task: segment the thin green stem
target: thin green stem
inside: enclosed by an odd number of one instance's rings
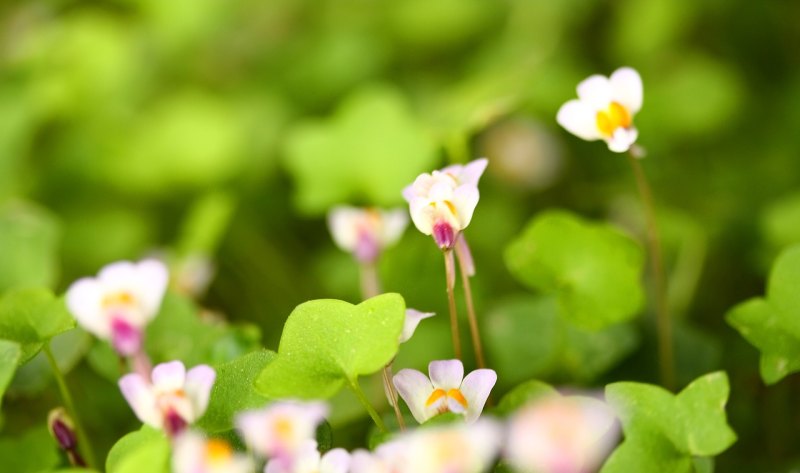
[[[66,408],[74,423],[79,442],[79,449],[90,468],[94,468],[95,460],[93,449],[75,408],[72,396],[66,384],[64,377],[59,368],[52,352],[48,341],[44,344],[43,348],[56,380],[61,396]]]
[[[392,383],[391,366],[391,362],[382,369],[384,386],[385,386],[398,423],[399,428],[401,431],[405,431],[405,423],[399,407],[398,396]]]
[[[355,394],[359,401],[364,407],[374,422],[381,432],[386,433],[388,432],[387,428],[375,409],[370,403],[360,386],[357,379],[349,379],[349,386]]]
[[[376,263],[363,263],[360,265],[361,289],[362,296],[365,300],[379,295],[381,290],[380,287],[381,286],[377,271]]]
[[[464,291],[470,329],[473,347],[475,354],[478,368],[485,368],[486,365],[482,347],[480,332],[474,307],[473,298],[471,289],[470,276],[466,269],[465,256],[461,247],[456,245],[456,254],[458,258],[459,268],[461,274],[462,284]]]
[[[652,275],[655,288],[656,318],[661,380],[664,386],[671,390],[675,388],[675,376],[672,329],[672,324],[668,309],[667,288],[662,255],[662,250],[655,213],[653,194],[638,158],[632,153],[627,153],[628,160],[632,168],[645,213],[647,233]]]
[[[448,305],[450,317],[452,341],[456,358],[462,361],[462,354],[458,323],[458,319],[454,293],[455,271],[455,265],[453,252],[450,248],[444,251],[446,282],[448,301]]]

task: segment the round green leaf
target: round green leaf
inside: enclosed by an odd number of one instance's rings
[[[15,342],[7,340],[0,340],[0,403],[7,388],[13,377],[21,355],[21,349],[19,344]]]
[[[169,464],[169,457],[170,447],[168,441],[162,432],[144,425],[140,430],[128,434],[121,438],[111,449],[106,460],[106,472],[111,473],[133,473],[146,471],[156,473],[166,473],[170,471]]]

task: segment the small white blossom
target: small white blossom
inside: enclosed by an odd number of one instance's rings
[[[218,439],[207,439],[194,431],[186,431],[177,438],[175,442],[172,457],[173,473],[252,473],[255,467],[251,459],[244,455],[235,452],[226,441]]]
[[[236,426],[246,444],[250,448],[261,456],[279,460],[289,465],[302,449],[307,448],[307,442],[314,440],[317,427],[324,419],[328,412],[328,405],[320,402],[281,401],[258,410],[248,411],[238,415],[236,419]]]
[[[402,235],[408,223],[408,216],[401,208],[387,211],[371,208],[360,208],[344,206],[333,207],[328,216],[328,223],[329,229],[336,244],[342,249],[353,254],[358,261],[365,262],[374,262],[384,249],[396,243]]]

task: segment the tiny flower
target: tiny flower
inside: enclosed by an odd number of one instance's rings
[[[208,365],[199,365],[186,372],[183,362],[174,361],[160,364],[153,368],[150,382],[137,372],[123,376],[118,382],[123,395],[139,419],[146,424],[163,430],[173,437],[181,433],[186,426],[196,421],[205,413],[216,375],[215,371]]]
[[[403,329],[401,333],[399,342],[404,343],[412,337],[417,327],[422,320],[433,316],[436,314],[432,312],[421,312],[414,309],[408,308],[405,313],[405,317]]]
[[[591,141],[602,139],[607,143],[610,150],[616,152],[627,152],[638,138],[638,131],[633,125],[633,117],[641,109],[643,98],[641,76],[633,69],[626,66],[615,71],[609,78],[599,75],[593,75],[581,82],[577,87],[578,99],[570,100],[559,109],[557,116],[557,122],[570,132],[585,140]]]
[[[226,441],[218,439],[207,439],[195,432],[187,431],[180,435],[176,440],[173,451],[172,464],[174,473],[250,473],[254,471],[254,465],[250,458],[244,455],[236,453]]]
[[[408,217],[402,209],[397,209],[386,211],[370,208],[365,209],[345,206],[337,206],[330,211],[328,217],[328,226],[336,244],[342,249],[353,254],[358,261],[367,263],[374,262],[379,256],[382,250],[396,243],[402,235],[408,223]]]
[[[317,402],[281,401],[270,405],[262,409],[245,412],[237,416],[236,425],[248,447],[263,457],[278,458],[288,462],[305,446],[308,441],[315,438],[316,428],[324,419],[328,412],[326,403]]]
[[[482,158],[471,162],[466,165],[452,165],[429,174],[427,173],[418,176],[414,183],[404,189],[403,195],[409,204],[411,218],[417,228],[425,235],[432,235],[437,245],[443,249],[452,249],[458,236],[469,224],[479,200],[478,182],[488,163],[488,159]]]
[[[69,309],[81,326],[101,339],[110,340],[115,350],[122,356],[132,356],[141,350],[144,327],[157,315],[168,281],[168,272],[163,263],[155,260],[145,260],[139,263],[119,262],[108,265],[100,271],[97,278],[82,278],[71,285],[66,294],[66,302]]]
[[[553,396],[532,403],[516,412],[510,420],[509,429],[509,438],[505,456],[509,463],[522,473],[582,473],[594,470],[609,450],[616,437],[613,411],[606,405],[596,399],[577,397],[557,397]]]
[[[315,440],[310,440],[303,443],[297,452],[295,457],[289,462],[282,458],[273,459],[268,462],[265,468],[265,473],[349,473],[351,460],[350,455],[346,450],[340,448],[332,449],[321,456],[317,448],[317,444]]]
[[[461,360],[442,360],[430,362],[429,367],[430,380],[421,372],[410,369],[401,370],[393,378],[395,387],[408,406],[417,422],[422,423],[439,414],[450,412],[464,415],[467,422],[474,422],[480,414],[497,378],[495,371],[490,369],[478,369],[463,377],[464,369]]]
[[[405,462],[397,471],[404,473],[479,473],[488,472],[495,461],[502,442],[502,429],[497,423],[488,419],[481,419],[472,424],[451,424],[446,426],[426,429],[419,429],[410,434],[406,440]]]

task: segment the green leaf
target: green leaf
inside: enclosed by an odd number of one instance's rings
[[[52,286],[56,281],[58,269],[58,246],[60,235],[58,223],[50,213],[29,203],[11,202],[0,207],[0,277],[0,294],[11,287],[32,286]]]
[[[347,382],[354,382],[358,376],[377,372],[393,359],[398,350],[398,340],[404,321],[405,304],[403,298],[397,294],[382,294],[356,305],[337,300],[313,300],[300,305],[290,315],[284,327],[277,358],[264,369],[256,381],[256,389],[263,395],[270,398],[296,397],[303,398],[327,398],[332,396]]]
[[[19,344],[15,342],[6,340],[0,340],[0,404],[1,402],[6,390],[14,375],[21,356],[21,349]]]
[[[212,390],[208,409],[197,425],[208,432],[221,432],[232,428],[234,415],[242,410],[260,407],[267,403],[267,399],[256,392],[253,386],[254,381],[260,372],[276,357],[276,353],[268,350],[261,350],[243,356],[235,360],[215,367],[217,375],[216,381]]]
[[[144,425],[140,430],[128,434],[121,438],[111,449],[106,460],[106,472],[111,473],[133,473],[145,471],[156,473],[166,473],[170,472],[169,463],[170,446],[168,441],[162,432]]]
[[[31,396],[52,387],[53,375],[53,369],[45,354],[40,351],[23,365],[19,367],[8,390],[16,396]],[[92,341],[92,336],[80,328],[76,328],[57,335],[51,339],[49,343],[50,349],[61,373],[66,375],[78,364],[90,348]],[[111,359],[117,369],[115,381],[120,376],[118,356],[112,352]]]
[[[794,246],[781,253],[774,265],[770,274],[765,298],[754,298],[737,305],[726,314],[726,320],[732,326],[746,339],[761,351],[760,370],[763,380],[768,384],[776,383],[789,374],[800,370],[800,304],[797,288],[800,283],[800,246]]]
[[[513,275],[521,282],[534,289],[557,296],[563,315],[577,325],[591,329],[600,329],[633,318],[641,308],[644,298],[640,278],[644,262],[642,250],[634,240],[607,224],[591,223],[565,211],[551,211],[539,215],[530,222],[521,235],[506,248],[505,255],[506,264]]]
[[[536,380],[529,380],[518,385],[502,397],[495,411],[501,415],[508,415],[522,406],[529,402],[540,398],[557,394],[556,389],[546,383]]]
[[[18,364],[23,364],[32,358],[42,347],[44,343],[56,335],[71,329],[75,327],[75,322],[68,312],[62,300],[58,299],[47,289],[20,289],[7,292],[0,301],[0,338],[14,341],[20,344],[22,353]]]
[[[343,202],[361,199],[371,204],[383,206],[395,205],[402,202],[401,191],[421,173],[430,171],[437,161],[432,141],[415,121],[402,95],[392,89],[374,88],[363,91],[347,99],[329,121],[303,123],[292,130],[288,138],[284,164],[297,183],[295,202],[301,211],[312,214],[323,214],[330,206]]]
[[[715,372],[698,378],[677,395],[673,395],[661,387],[639,383],[629,382],[614,383],[606,387],[606,399],[618,411],[625,435],[625,440],[609,459],[601,473],[611,473],[627,471],[660,471],[693,472],[693,457],[707,457],[720,454],[736,441],[736,436],[727,423],[724,409],[729,393],[728,377],[724,372]]]
[[[2,458],[2,470],[17,473],[37,473],[43,470],[53,469],[59,465],[60,457],[55,442],[45,426],[26,431],[24,434],[0,438],[0,458]]]

